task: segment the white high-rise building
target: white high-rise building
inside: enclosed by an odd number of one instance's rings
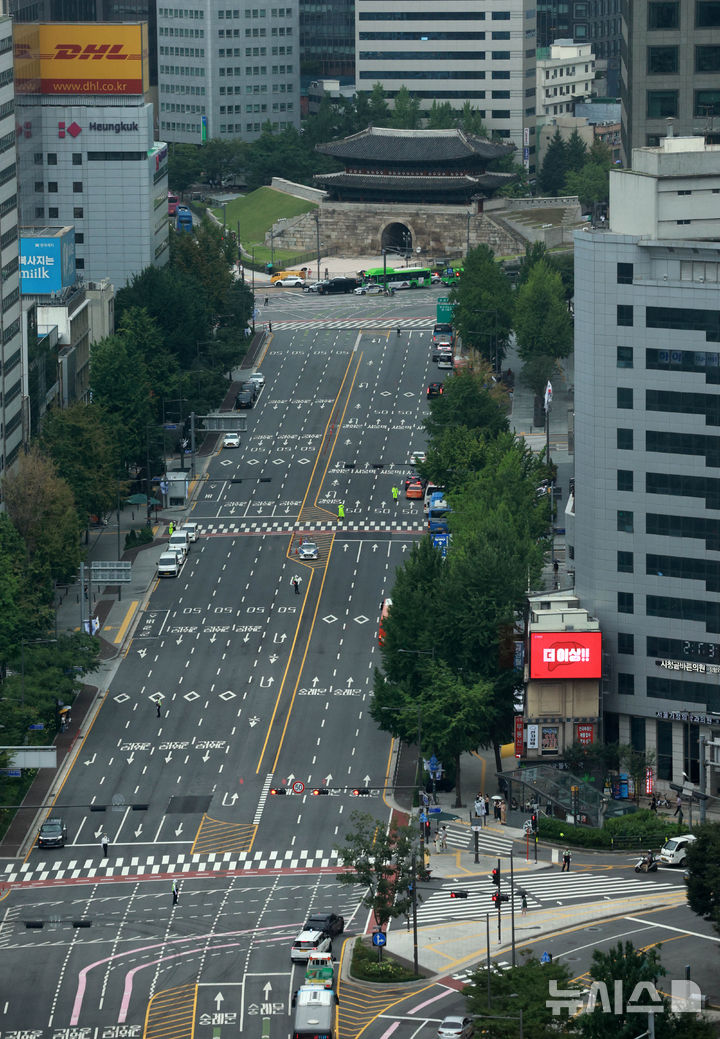
[[[16,129],[14,87],[12,19],[0,16],[0,355],[2,366],[0,381],[0,476],[10,467],[19,454],[23,436],[22,407],[22,342],[20,288],[16,157],[15,145]]]
[[[439,6],[435,0],[417,0],[411,5],[390,5],[384,0],[355,0],[356,45],[356,90],[369,93],[379,81],[391,101],[402,86],[421,102],[421,110],[426,114],[434,103],[448,103],[459,110],[468,102],[479,111],[490,133],[512,141],[521,156],[527,147],[530,166],[534,166],[536,73],[535,68],[536,27],[536,4],[528,0],[456,0]]]
[[[200,143],[210,138],[254,140],[268,121],[276,131],[300,126],[299,0],[282,7],[224,8],[214,0],[196,0],[191,8],[157,7],[159,130],[163,139],[169,142]]]

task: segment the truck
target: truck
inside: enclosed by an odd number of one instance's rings
[[[431,535],[448,532],[447,518],[452,510],[443,498],[437,499],[433,498],[430,503],[428,514],[428,531]]]
[[[335,991],[312,986],[302,986],[296,993],[293,999],[293,1004],[295,1011],[293,1026],[293,1039],[334,1039],[335,1033],[334,1027],[335,1009],[338,1002]]]
[[[334,966],[332,954],[329,952],[314,952],[309,956],[306,970],[304,986],[317,986],[326,989],[332,989],[334,986]]]

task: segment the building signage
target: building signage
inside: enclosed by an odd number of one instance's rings
[[[539,725],[527,725],[527,746],[528,750],[539,750]]]
[[[125,24],[40,23],[14,26],[15,56],[15,91],[19,94],[35,94],[134,95],[143,94],[149,89],[147,23]]]
[[[74,229],[68,228],[65,233],[53,235],[42,235],[27,237],[21,234],[20,243],[21,292],[30,295],[59,293],[64,288],[75,283],[75,252]]]
[[[688,722],[696,724],[704,724],[709,725],[716,724],[720,724],[720,717],[715,717],[711,715],[697,714],[684,711],[657,711],[655,715],[657,719]]]
[[[514,732],[515,754],[515,758],[521,758],[523,751],[523,737],[524,733],[523,716],[519,715],[516,715],[514,721],[515,727]]]
[[[670,670],[681,671],[700,674],[720,674],[720,665],[715,665],[698,662],[681,661],[668,659],[658,659],[655,662],[658,667]]]
[[[530,679],[585,679],[600,678],[602,673],[601,648],[601,632],[532,632],[530,636]]]
[[[576,739],[579,744],[584,745],[591,745],[594,741],[594,724],[581,723],[576,725]]]

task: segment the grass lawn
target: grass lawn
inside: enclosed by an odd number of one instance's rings
[[[316,204],[263,186],[248,195],[228,203],[226,207],[226,218],[229,228],[236,229],[240,224],[240,239],[244,248],[250,250],[253,246],[264,242],[265,234],[276,220],[283,218],[291,218],[316,209]],[[214,208],[213,212],[222,222],[223,208]],[[257,248],[256,256],[260,254]]]

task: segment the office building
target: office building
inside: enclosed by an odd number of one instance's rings
[[[18,226],[18,190],[15,145],[16,119],[15,112],[12,20],[6,17],[0,17],[0,358],[1,362],[0,387],[0,476],[11,467],[20,452],[23,436],[22,345]]]
[[[456,0],[439,8],[435,0],[418,0],[410,7],[388,5],[384,0],[356,0],[356,90],[370,92],[379,81],[391,102],[403,85],[420,102],[421,110],[428,113],[434,102],[447,103],[460,110],[467,103],[480,112],[490,134],[512,141],[530,166],[534,166],[535,100],[535,4],[527,0],[499,0],[490,7],[473,0]]]
[[[221,8],[212,0],[197,0],[191,8],[157,6],[158,58],[159,135],[168,142],[200,143],[211,138],[253,140],[260,136],[264,125],[269,122],[276,131],[300,126],[300,63],[298,6],[251,8]]]
[[[591,44],[596,61],[596,76],[603,84],[597,91],[608,97],[616,96],[619,92],[619,71],[621,35],[621,0],[542,0],[538,0],[538,48],[548,48],[556,38],[573,38],[576,42]]]
[[[304,95],[311,81],[319,79],[338,79],[342,85],[355,84],[355,0],[299,0],[300,67],[302,90]]]
[[[699,739],[720,732],[720,378],[720,209],[720,146],[709,146],[700,138],[666,138],[655,148],[635,149],[631,169],[610,172],[610,230],[575,234],[575,480],[565,519],[577,599],[601,624],[603,647],[604,738],[656,752],[658,780],[680,782],[683,773],[699,782]]]
[[[574,114],[575,102],[588,100],[592,94],[594,82],[595,59],[590,45],[558,39],[547,49],[537,51],[537,119],[539,123],[564,114]]]
[[[649,0],[624,0],[622,10],[623,54],[621,66],[622,140],[624,160],[626,165],[634,148],[657,145],[667,131],[668,120],[673,119],[676,136],[703,135],[708,143],[718,143],[720,139],[720,4],[711,0],[653,2]]]
[[[15,38],[23,57],[16,58],[17,108],[21,222],[24,226],[51,225],[75,225],[75,269],[81,280],[98,281],[108,277],[117,290],[147,266],[164,264],[168,259],[169,227],[167,216],[167,145],[154,141],[152,105],[146,100],[147,70],[146,26],[141,24],[99,25],[41,23],[15,26]],[[122,64],[104,57],[89,63],[81,60],[86,47],[96,48],[106,43],[119,48],[126,57]],[[66,46],[61,63],[56,57],[55,44],[60,39]]]

